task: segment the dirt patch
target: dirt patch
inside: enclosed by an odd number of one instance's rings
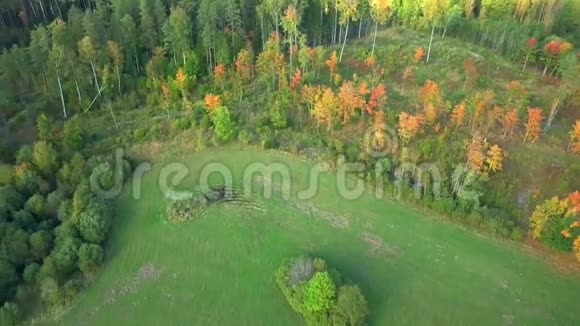
[[[368,255],[374,256],[384,254],[389,256],[394,255],[398,252],[386,244],[384,240],[379,236],[370,232],[366,231],[360,234],[360,238],[369,245]]]
[[[305,214],[317,217],[322,219],[330,224],[334,227],[340,229],[348,229],[350,225],[349,218],[344,215],[337,215],[332,213],[308,204],[300,203],[296,202],[292,202],[291,206],[295,208],[301,212]]]

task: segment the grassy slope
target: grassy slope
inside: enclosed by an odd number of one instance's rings
[[[312,202],[319,207],[332,212],[348,215],[351,222],[349,229],[337,229],[320,219],[305,215],[280,199],[265,201],[257,199],[266,210],[262,213],[221,206],[210,209],[205,217],[185,224],[164,224],[163,217],[166,201],[161,199],[157,180],[158,166],[145,180],[143,198],[135,202],[127,189],[118,202],[117,220],[109,244],[106,266],[91,286],[60,321],[59,325],[118,325],[122,324],[157,325],[168,322],[177,325],[193,324],[216,325],[269,325],[300,324],[300,318],[290,310],[275,286],[272,275],[284,258],[303,253],[319,254],[359,283],[368,297],[372,313],[371,323],[375,325],[440,324],[498,324],[510,322],[529,325],[573,324],[577,321],[576,304],[580,298],[579,278],[559,274],[536,257],[529,256],[515,245],[499,243],[425,216],[385,199],[378,200],[369,194],[355,202],[341,200],[335,189],[335,178],[327,173],[321,177],[321,191]],[[295,185],[305,186],[308,164],[278,154],[249,151],[225,150],[197,154],[180,159],[191,167],[192,177],[183,182],[183,186],[194,187],[196,172],[205,161],[216,160],[232,167],[239,173],[240,167],[257,160],[285,162],[291,167]],[[142,281],[126,296],[118,292],[147,262],[162,270],[159,279]],[[392,250],[391,254],[369,255],[369,246],[359,236],[366,231],[379,235]],[[114,288],[116,292],[114,303],[106,303]]]

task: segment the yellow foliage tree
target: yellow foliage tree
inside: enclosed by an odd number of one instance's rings
[[[489,148],[487,152],[487,156],[486,160],[488,167],[489,170],[494,172],[499,171],[501,171],[503,167],[503,160],[504,156],[503,151],[496,143]]]
[[[338,102],[334,93],[331,89],[327,87],[322,94],[318,100],[317,100],[311,113],[317,123],[318,129],[321,124],[326,124],[327,130],[331,130],[332,126],[332,119],[338,105]]]

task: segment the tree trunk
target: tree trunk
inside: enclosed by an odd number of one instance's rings
[[[113,107],[111,103],[109,103],[109,110],[115,125],[116,129],[120,129],[119,128],[116,118],[114,114]]]
[[[529,56],[529,54],[526,55],[526,56],[522,70],[522,74],[525,70],[528,62]]]
[[[426,59],[426,63],[428,63],[430,58],[430,56],[432,45],[433,38],[435,29],[435,25],[433,23],[431,34],[429,43],[427,56]]]
[[[61,81],[58,71],[57,72],[57,78],[60,94],[61,101],[63,109],[63,114],[65,119],[67,119],[67,112],[64,98]]]
[[[376,43],[377,32],[378,28],[378,21],[376,21],[375,24],[375,30],[373,39],[373,43],[372,47],[371,56],[375,55],[374,54],[374,51]]]
[[[343,54],[343,53],[347,39],[348,35],[348,31],[349,25],[350,20],[347,20],[346,28],[345,31],[345,35],[343,43],[340,54],[339,58],[339,62],[341,62]]]
[[[97,77],[96,72],[92,59],[91,58],[90,63],[94,79],[97,92],[99,92],[99,88],[100,89]]]
[[[337,1],[335,0],[335,7],[334,24],[333,29],[332,42],[333,44],[336,43],[336,39],[337,25],[338,16]]]
[[[363,21],[362,16],[359,21],[358,36],[358,38],[361,38],[362,22]]]
[[[546,134],[551,126],[552,123],[554,119],[557,114],[559,109],[560,99],[558,98],[556,98],[553,103],[551,108],[549,116],[544,127],[543,133]]]
[[[121,82],[120,73],[118,65],[116,65],[116,70],[118,82],[118,92],[120,96],[121,94]]]

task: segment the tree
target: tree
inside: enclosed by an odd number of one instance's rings
[[[410,141],[412,137],[416,135],[419,131],[422,124],[422,117],[416,115],[412,115],[407,113],[403,111],[399,115],[398,127],[397,129],[399,137],[402,141],[404,145],[407,145]]]
[[[333,308],[334,312],[333,317],[334,325],[343,325],[360,326],[365,325],[365,320],[369,312],[368,304],[358,285],[346,285],[338,288],[336,302]]]
[[[36,261],[41,261],[49,254],[52,247],[52,237],[48,232],[44,230],[40,230],[32,234],[29,239],[31,253]]]
[[[257,69],[264,79],[272,77],[272,85],[275,89],[276,81],[276,77],[283,78],[285,77],[285,70],[284,57],[280,50],[280,44],[279,35],[272,33],[270,37],[265,45],[264,49],[258,57],[257,62]]]
[[[187,66],[186,55],[192,48],[192,22],[190,17],[184,9],[179,6],[171,8],[169,17],[165,22],[163,26],[163,30],[166,46],[170,49],[173,54],[174,58],[179,57],[183,60],[183,66]]]
[[[423,8],[424,18],[427,24],[431,25],[432,29],[427,53],[426,61],[428,64],[430,57],[435,27],[443,21],[446,14],[449,10],[450,6],[450,0],[423,0]]]
[[[242,49],[238,54],[235,62],[236,72],[243,81],[247,81],[251,77],[252,63],[252,58],[250,52],[246,49]]]
[[[330,73],[330,83],[332,83],[332,80],[334,76],[335,71],[338,63],[338,59],[336,55],[336,51],[333,51],[331,55],[325,62],[325,63],[329,69]]]
[[[502,119],[502,125],[504,132],[502,136],[502,139],[506,137],[506,135],[511,134],[509,135],[513,134],[513,130],[518,126],[519,120],[518,113],[516,109],[512,109],[507,111],[504,115]]]
[[[560,82],[548,116],[548,118],[542,132],[547,133],[560,108],[561,104],[568,105],[568,100],[572,99],[574,94],[577,93],[580,88],[580,67],[577,63],[575,54],[571,53],[562,57],[558,66],[558,70],[561,76]]]
[[[485,144],[483,138],[479,135],[475,134],[472,138],[471,143],[468,148],[467,163],[467,167],[473,171],[478,172],[482,171],[484,167],[485,159],[485,155],[483,151]]]
[[[441,104],[442,100],[440,93],[438,84],[428,79],[420,90],[421,98],[423,102],[423,106],[424,114],[426,122],[431,123],[435,122],[437,118],[440,104]]]
[[[337,96],[338,100],[338,113],[341,118],[342,116],[342,123],[345,124],[349,122],[351,117],[354,115],[356,109],[361,109],[364,105],[364,101],[355,90],[351,81],[344,81],[341,87]]]
[[[305,291],[305,298],[304,302],[306,310],[315,313],[329,311],[336,296],[336,287],[328,272],[316,272],[308,282]]]
[[[533,57],[536,51],[537,43],[537,41],[535,37],[530,37],[527,42],[525,48],[525,58],[522,70],[522,72],[524,72],[528,63],[529,59]],[[522,0],[525,1],[531,1],[529,0]]]
[[[113,41],[107,41],[107,48],[111,59],[115,68],[117,78],[118,94],[121,95],[121,76],[120,72],[122,65],[123,67],[124,59],[123,52],[120,46],[117,42]]]
[[[281,24],[285,33],[286,33],[288,39],[287,40],[289,44],[289,48],[290,68],[289,70],[292,74],[293,68],[293,55],[296,51],[295,49],[298,45],[298,27],[300,23],[300,14],[295,6],[291,4],[285,9]]]
[[[234,125],[229,112],[228,108],[225,106],[218,106],[214,111],[213,115],[210,116],[214,125],[214,129],[218,138],[225,141],[230,139],[233,134]]]
[[[120,21],[121,37],[121,43],[127,51],[131,50],[135,61],[136,73],[139,73],[141,68],[140,67],[137,47],[139,43],[139,36],[136,25],[131,15],[127,14],[122,17]]]
[[[78,262],[79,268],[84,275],[89,276],[93,275],[101,264],[102,264],[104,255],[102,247],[99,245],[87,243],[83,243],[79,249],[78,258]]]
[[[227,70],[225,65],[223,64],[219,64],[214,67],[213,73],[213,77],[215,82],[219,87],[223,89],[225,83]]]
[[[575,124],[569,134],[570,135],[570,139],[568,147],[568,150],[572,151],[574,153],[580,154],[580,120],[576,120]]]
[[[416,47],[414,52],[413,59],[413,64],[417,64],[425,58],[425,55],[426,53],[423,47],[419,46],[420,47]]]
[[[371,56],[373,56],[376,42],[376,38],[377,34],[378,24],[385,24],[394,11],[394,4],[392,0],[370,0],[370,13],[372,18],[375,22],[375,28],[372,47],[371,52]]]
[[[486,162],[488,166],[488,169],[493,172],[501,171],[503,166],[502,162],[503,162],[504,155],[503,154],[503,150],[496,144],[494,144],[488,149],[487,154]]]
[[[97,94],[99,94],[101,90],[98,79],[95,66],[95,61],[97,57],[97,49],[94,44],[92,39],[87,35],[80,40],[78,44],[79,52],[81,56],[85,61],[89,63],[92,70],[94,84],[96,89]]]
[[[317,123],[317,128],[319,128],[321,124],[327,124],[327,130],[330,131],[332,127],[333,116],[337,109],[338,103],[334,93],[331,88],[326,87],[323,92],[321,96],[317,99],[311,112],[311,114],[315,119]]]
[[[44,113],[42,113],[38,116],[37,120],[37,124],[36,122],[38,133],[38,139],[41,140],[46,141],[50,141],[51,139],[51,128],[50,123],[47,117]]]
[[[104,203],[96,200],[91,200],[78,216],[78,229],[83,239],[89,242],[97,244],[102,243],[104,240],[111,224],[111,215],[109,209]]]
[[[373,114],[374,110],[380,106],[385,104],[387,100],[386,90],[383,84],[380,84],[373,88],[373,89],[369,98],[366,110],[369,115]]]
[[[462,102],[455,106],[452,112],[451,116],[451,120],[455,127],[459,128],[464,125],[463,124],[465,120],[466,110],[466,105],[465,101],[462,101]]]
[[[360,0],[342,0],[338,2],[337,7],[341,14],[340,17],[340,25],[346,25],[345,30],[344,40],[341,49],[339,57],[338,62],[341,62],[342,60],[343,53],[348,36],[349,24],[351,20],[358,20]]]
[[[300,69],[298,68],[297,67],[294,73],[291,77],[290,86],[291,89],[294,89],[301,83],[302,79],[302,73]]]
[[[210,114],[214,112],[218,107],[222,106],[221,96],[209,93],[205,95],[204,100],[206,109]]]
[[[12,263],[3,257],[0,257],[0,289],[2,294],[7,293],[11,286],[12,286],[18,281],[18,277],[17,273],[16,268]],[[0,297],[1,298],[4,296]]]
[[[57,170],[58,166],[58,154],[52,144],[45,141],[39,141],[34,143],[33,152],[33,163],[44,175],[49,176]]]
[[[185,104],[187,97],[187,92],[189,76],[186,74],[185,70],[181,67],[179,67],[176,72],[175,79],[175,83],[176,87],[180,90],[184,104]]]
[[[539,138],[541,131],[541,123],[544,118],[543,116],[542,109],[538,108],[528,108],[528,113],[527,122],[525,123],[526,131],[523,142],[525,143],[528,139],[533,143]]]
[[[580,235],[578,228],[574,227],[576,225],[574,216],[576,211],[569,197],[561,199],[554,197],[538,205],[530,217],[530,227],[533,238],[540,240],[547,245],[557,249],[569,251],[573,249],[574,236],[572,236],[572,232]]]
[[[385,122],[385,115],[383,111],[376,111],[373,115],[374,119],[373,130],[373,143],[375,147],[380,149],[384,148],[386,139],[385,138],[386,123]]]
[[[17,304],[12,302],[5,302],[3,306],[0,309],[0,324],[7,326],[14,326],[19,325],[22,317],[20,310]]]

